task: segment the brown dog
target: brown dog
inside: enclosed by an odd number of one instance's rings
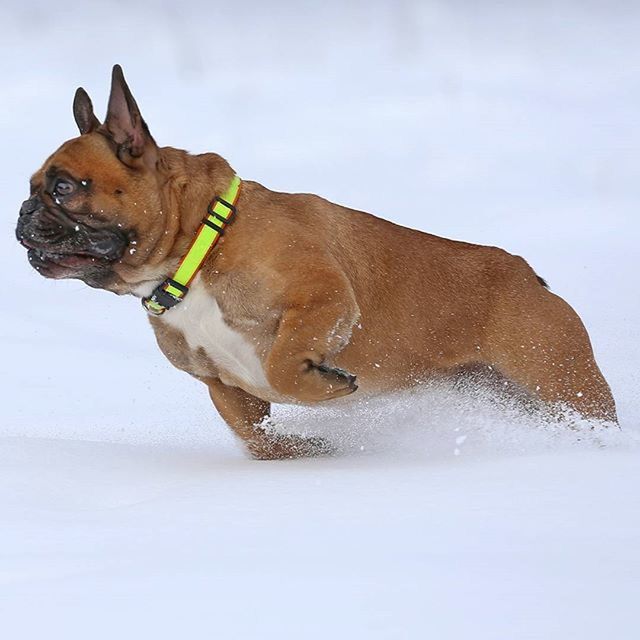
[[[204,382],[218,411],[256,458],[276,458],[312,455],[325,450],[320,440],[272,435],[265,426],[272,402],[312,404],[345,396],[391,392],[435,376],[457,375],[466,370],[497,372],[514,386],[552,406],[570,407],[586,417],[616,421],[613,395],[595,362],[586,330],[570,306],[551,292],[523,259],[499,249],[452,241],[401,227],[365,213],[338,206],[314,195],[276,193],[254,182],[243,181],[233,204],[220,199],[235,177],[228,163],[215,153],[193,156],[184,151],[156,146],[119,69],[115,66],[105,124],[96,119],[88,95],[80,88],[74,101],[74,115],[82,135],[63,144],[31,179],[31,197],[21,206],[17,237],[29,249],[29,262],[45,277],[81,279],[92,286],[143,297],[158,315],[150,318],[159,346],[173,364]],[[181,286],[176,270],[182,259],[193,255],[194,237],[224,228],[233,209],[238,213],[223,239]],[[165,281],[175,275],[173,290]]]

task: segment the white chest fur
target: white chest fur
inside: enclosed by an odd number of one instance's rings
[[[190,348],[194,350],[202,348],[218,370],[222,381],[238,380],[255,389],[268,389],[269,387],[262,365],[251,342],[243,335],[226,324],[221,311],[214,296],[207,291],[198,274],[189,288],[189,292],[184,301],[161,316],[161,321],[182,332]],[[200,376],[207,372],[193,371]]]

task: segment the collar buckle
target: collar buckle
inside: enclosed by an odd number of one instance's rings
[[[182,301],[189,289],[172,278],[168,278],[155,288],[151,295],[142,299],[142,306],[152,315],[159,316]]]

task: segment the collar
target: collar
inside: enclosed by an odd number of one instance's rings
[[[159,316],[182,301],[189,291],[189,285],[224,232],[225,227],[231,222],[235,214],[241,183],[241,179],[236,174],[225,192],[220,196],[215,197],[208,206],[207,215],[203,220],[192,243],[172,277],[167,279],[154,289],[151,295],[142,299],[142,306],[152,315]]]

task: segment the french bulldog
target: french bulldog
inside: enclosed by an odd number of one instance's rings
[[[500,379],[548,408],[569,408],[584,417],[616,422],[614,397],[595,361],[588,335],[578,315],[565,301],[550,291],[525,260],[498,248],[453,241],[403,227],[366,213],[339,206],[315,195],[274,192],[253,181],[239,180],[227,161],[214,153],[197,155],[155,143],[119,67],[114,66],[106,119],[101,124],[84,89],[77,90],[72,110],[81,135],[65,142],[31,178],[31,196],[21,205],[16,237],[28,250],[29,264],[47,278],[77,278],[91,286],[143,298],[160,349],[174,365],[204,382],[219,413],[256,459],[275,459],[319,455],[331,449],[322,439],[278,434],[269,423],[271,403],[317,404],[349,396],[364,397],[405,389],[435,377],[455,377],[468,370]],[[180,282],[177,274],[186,269],[188,275]]]

